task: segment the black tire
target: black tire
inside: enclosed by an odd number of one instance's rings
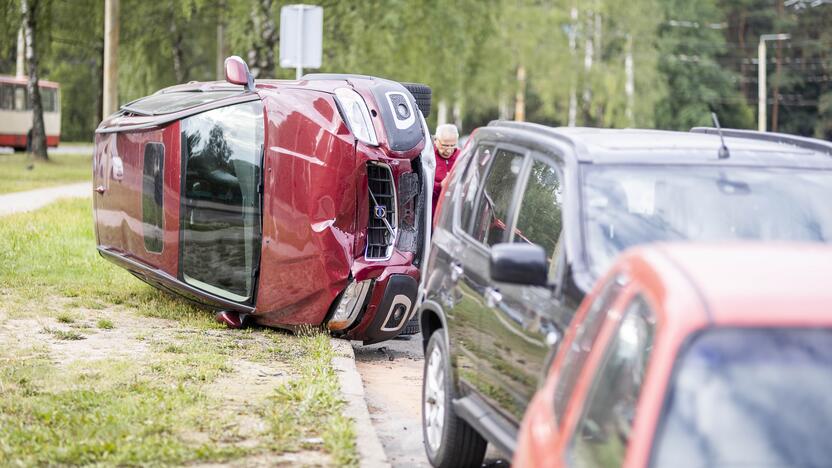
[[[420,331],[420,327],[418,313],[406,323],[399,335],[403,335],[405,336],[418,334]]]
[[[422,423],[423,441],[427,457],[433,466],[439,468],[464,467],[481,467],[487,446],[487,442],[466,422],[460,418],[454,413],[452,403],[455,394],[448,350],[443,331],[440,329],[431,335],[425,353],[425,365],[423,374],[422,395]],[[429,408],[426,396],[429,367],[435,349],[441,354],[437,361],[442,363],[444,401],[442,415],[443,422],[438,447],[434,450],[430,445],[426,418]]]
[[[401,83],[413,96],[422,114],[426,119],[429,117],[431,109],[432,91],[430,87],[424,84],[416,83]]]

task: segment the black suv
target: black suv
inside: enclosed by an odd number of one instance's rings
[[[498,121],[476,131],[460,159],[443,197],[423,278],[421,317],[425,354],[423,389],[423,434],[428,457],[434,466],[463,466],[480,464],[488,441],[510,457],[514,450],[518,425],[580,301],[619,252],[632,245],[665,240],[718,240],[747,239],[826,242],[832,239],[832,143],[785,135],[723,129],[724,141],[715,129],[701,128],[685,132],[544,127],[540,125]],[[577,362],[586,350],[574,349]]]

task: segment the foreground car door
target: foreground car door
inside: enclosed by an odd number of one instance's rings
[[[261,198],[260,189],[264,127],[261,101],[253,101],[212,110],[189,117],[181,122],[181,145],[182,169],[180,251],[179,276],[184,282],[209,293],[240,303],[252,303],[261,246]]]

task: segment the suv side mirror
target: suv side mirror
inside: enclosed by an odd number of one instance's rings
[[[533,244],[511,243],[502,243],[492,246],[490,261],[490,276],[493,281],[534,286],[548,287],[548,259],[545,251],[541,246]]]
[[[254,91],[254,80],[245,61],[238,56],[231,56],[225,59],[224,65],[226,81],[233,84],[246,86],[245,87],[247,91]]]

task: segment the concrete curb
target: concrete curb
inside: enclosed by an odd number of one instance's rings
[[[361,468],[391,467],[382,445],[370,418],[364,394],[364,387],[361,377],[356,368],[354,351],[349,341],[338,339],[331,339],[332,347],[335,355],[333,359],[333,366],[338,376],[342,394],[347,404],[345,415],[353,420],[356,428],[356,442]]]
[[[79,183],[20,192],[14,192],[7,194],[0,195],[0,216],[37,210],[38,209],[62,198],[76,198],[91,197],[92,193],[92,182],[84,182]]]

